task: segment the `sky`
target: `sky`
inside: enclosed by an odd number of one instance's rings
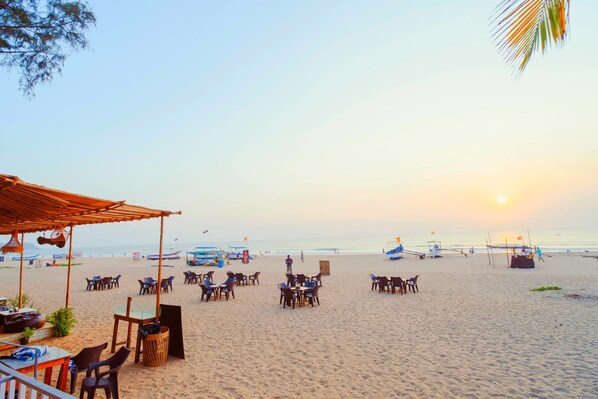
[[[490,18],[498,0],[470,1],[179,1],[175,3],[109,0],[89,2],[98,22],[88,33],[90,49],[69,55],[61,75],[36,90],[36,97],[28,100],[18,89],[18,73],[0,70],[0,105],[1,173],[16,175],[29,182],[78,193],[151,207],[184,212],[166,222],[166,239],[197,242],[208,228],[214,240],[297,238],[416,233],[434,230],[448,232],[511,229],[594,228],[598,222],[598,137],[596,130],[598,115],[598,49],[594,27],[598,14],[598,3],[578,0],[571,3],[571,30],[566,46],[536,56],[523,74],[516,78],[498,53],[491,37]],[[77,237],[81,245],[141,244],[157,242],[159,220],[81,227]]]

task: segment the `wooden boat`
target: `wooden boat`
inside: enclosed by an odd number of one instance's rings
[[[180,255],[181,251],[173,251],[175,252],[163,253],[162,255],[162,259],[165,260],[176,260],[180,259]],[[147,255],[147,259],[150,260],[159,260],[160,257],[159,254],[150,254],[152,255]]]

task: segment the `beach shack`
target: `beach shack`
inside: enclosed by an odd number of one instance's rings
[[[152,209],[128,204],[124,201],[111,201],[67,192],[25,182],[15,176],[0,173],[0,235],[10,235],[10,241],[1,248],[3,253],[20,253],[19,294],[18,307],[22,312],[23,278],[23,263],[25,259],[23,252],[24,234],[51,232],[49,238],[39,236],[38,243],[54,245],[62,249],[68,240],[68,250],[66,284],[65,309],[70,307],[71,268],[74,257],[72,246],[74,227],[80,225],[122,222],[156,218],[160,218],[159,249],[162,256],[163,247],[164,219],[180,212]],[[0,378],[10,383],[14,387],[17,382],[30,391],[31,398],[39,394],[55,398],[63,397],[46,385],[37,382],[3,365],[0,369]],[[157,322],[160,314],[160,289],[156,296],[156,307],[155,318]],[[162,281],[162,257],[160,256],[158,262],[157,279]],[[18,397],[25,397],[25,389]]]

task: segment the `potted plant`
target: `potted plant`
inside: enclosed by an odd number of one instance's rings
[[[22,336],[19,341],[21,345],[26,345],[28,344],[31,337],[33,336],[36,329],[35,328],[25,327],[25,328],[22,333]]]
[[[55,330],[55,336],[60,337],[69,336],[71,328],[75,325],[76,321],[71,308],[62,307],[51,314],[45,319],[54,326]]]

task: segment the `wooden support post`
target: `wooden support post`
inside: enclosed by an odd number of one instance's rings
[[[161,288],[162,276],[162,268],[163,246],[164,219],[164,216],[161,216],[160,221],[161,221],[160,228],[159,260],[158,261],[158,274],[157,285],[156,306],[155,321],[159,323],[160,301]]]
[[[65,307],[69,308],[70,291],[71,279],[71,271],[72,255],[72,251],[73,229],[73,225],[70,225],[69,240],[69,253],[68,260],[67,281],[67,285]]]
[[[509,254],[509,250],[507,241],[507,237],[505,235],[505,247],[507,258],[507,266],[510,267],[510,265],[509,258],[510,260]]]
[[[24,233],[21,233],[21,245],[23,246],[23,250],[21,253],[20,260],[20,264],[19,285],[19,301],[18,305],[20,309],[22,306],[22,299],[23,291],[22,293],[23,287],[23,273],[24,253]]]

